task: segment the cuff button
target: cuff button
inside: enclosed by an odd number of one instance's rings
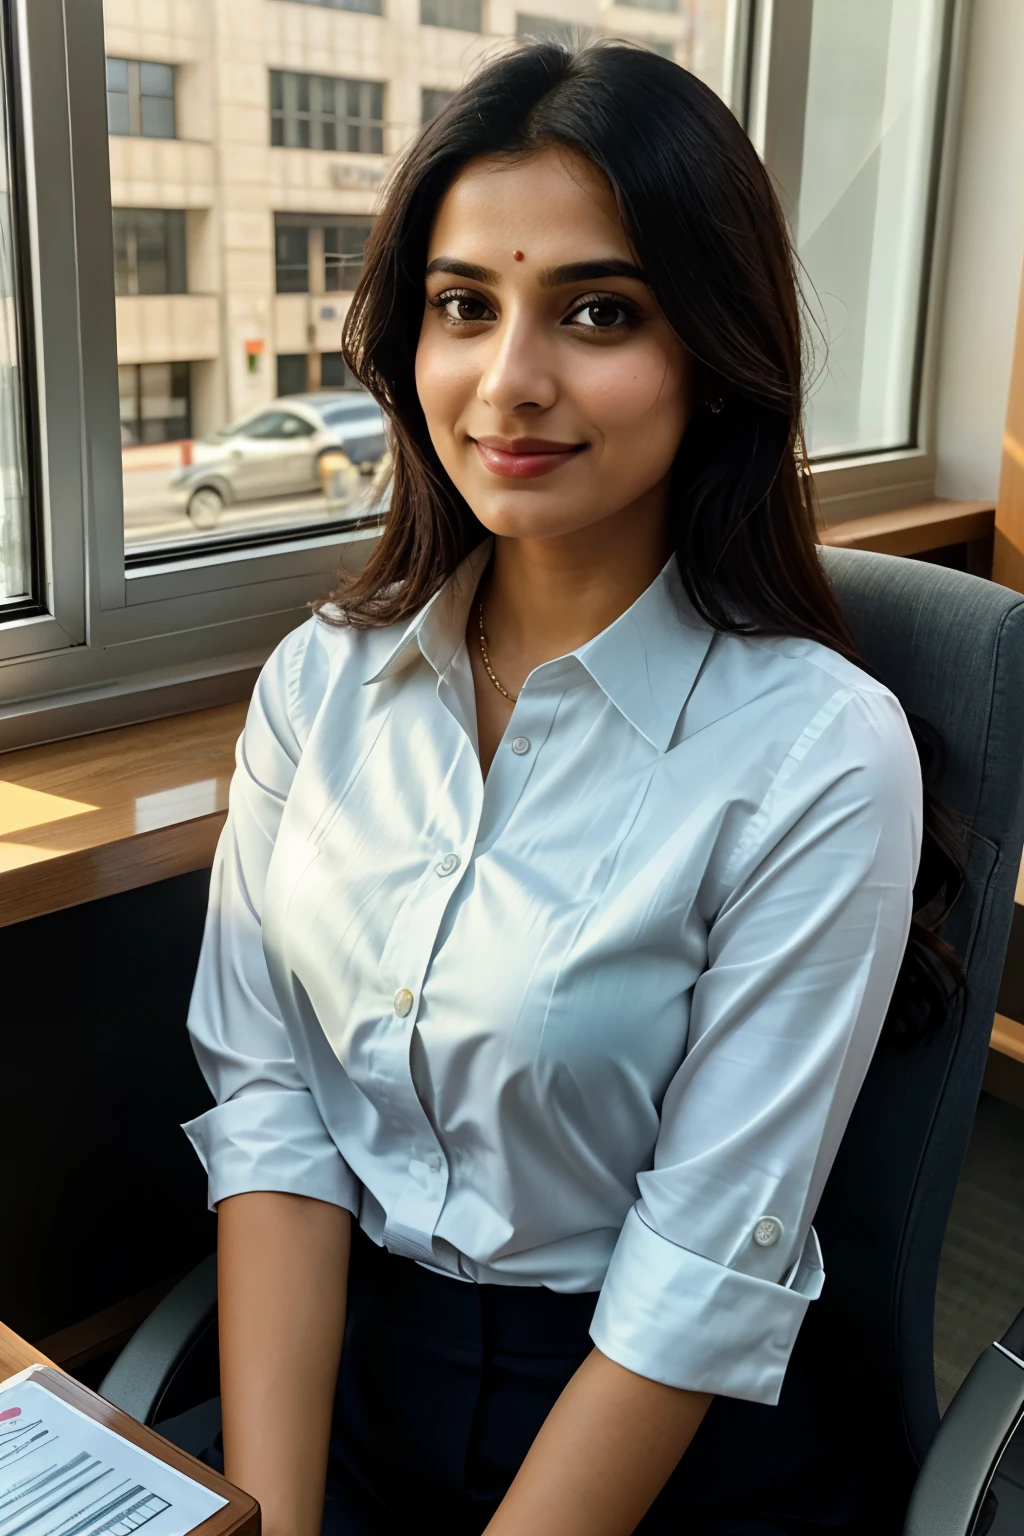
[[[753,1240],[759,1247],[769,1247],[775,1245],[780,1239],[784,1232],[783,1224],[778,1218],[771,1215],[765,1215],[758,1219],[753,1231]]]

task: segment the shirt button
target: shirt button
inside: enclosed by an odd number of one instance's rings
[[[406,1017],[410,1012],[413,1006],[414,998],[413,992],[406,988],[401,988],[394,993],[393,1004],[395,1013],[401,1017]]]
[[[456,871],[460,866],[461,862],[460,856],[453,852],[449,852],[444,858],[435,865],[435,872],[438,876],[443,877],[450,875]]]
[[[760,1247],[769,1247],[775,1245],[780,1239],[784,1232],[783,1224],[777,1217],[770,1215],[763,1215],[757,1222],[754,1228],[753,1235],[754,1242]]]
[[[524,755],[529,752],[531,744],[529,739],[522,736],[518,736],[512,740],[511,746],[512,750],[516,755]]]

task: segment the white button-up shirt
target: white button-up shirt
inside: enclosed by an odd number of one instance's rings
[[[805,1308],[824,1279],[811,1219],[878,1038],[907,938],[922,825],[918,758],[900,705],[882,685],[814,642],[712,633],[688,604],[674,559],[633,605],[596,638],[529,674],[485,780],[480,770],[466,623],[490,544],[482,544],[411,622],[369,631],[309,621],[283,641],[261,674],[239,748],[189,1021],[198,1059],[218,1105],[185,1127],[209,1173],[211,1202],[255,1189],[291,1192],[346,1206],[378,1244],[466,1280],[600,1292],[591,1334],[601,1351],[632,1371],[675,1386],[774,1403]]]

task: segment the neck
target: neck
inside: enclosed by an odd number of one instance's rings
[[[482,590],[489,644],[502,656],[510,681],[518,688],[531,670],[547,661],[572,651],[601,632],[631,606],[657,576],[669,557],[671,547],[664,507],[647,511],[637,507],[571,534],[548,538],[515,538],[495,536],[492,570]]]

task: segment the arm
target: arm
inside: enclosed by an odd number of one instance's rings
[[[543,1426],[500,1507],[487,1528],[487,1536],[626,1536],[633,1531],[687,1448],[712,1399],[711,1395],[668,1387],[623,1368],[595,1349],[574,1375]]]
[[[318,1536],[321,1526],[331,1418],[343,1336],[350,1227],[349,1212],[323,1202],[288,1194],[256,1192],[225,1199],[218,1207],[218,1279],[221,1389],[226,1477],[252,1494],[261,1503],[263,1536]]]
[[[814,737],[806,730],[746,827],[733,857],[708,939],[708,963],[692,992],[687,1055],[665,1090],[652,1168],[637,1175],[640,1198],[626,1217],[590,1327],[597,1349],[577,1372],[550,1414],[489,1530],[489,1536],[623,1536],[632,1531],[685,1451],[713,1394],[775,1404],[801,1321],[824,1280],[810,1221],[874,1051],[905,948],[920,839],[920,775],[914,746],[894,700],[854,696]]]
[[[320,1529],[330,1419],[344,1324],[350,1212],[357,1208],[358,1185],[327,1132],[293,1049],[293,1039],[270,980],[263,944],[262,917],[267,872],[307,731],[302,706],[313,709],[318,690],[316,642],[307,626],[288,637],[261,673],[238,750],[228,818],[214,859],[207,922],[188,1019],[196,1056],[217,1105],[184,1127],[209,1174],[209,1202],[218,1212],[218,1276],[223,1418],[227,1474],[262,1501],[266,1536],[314,1536]]]

